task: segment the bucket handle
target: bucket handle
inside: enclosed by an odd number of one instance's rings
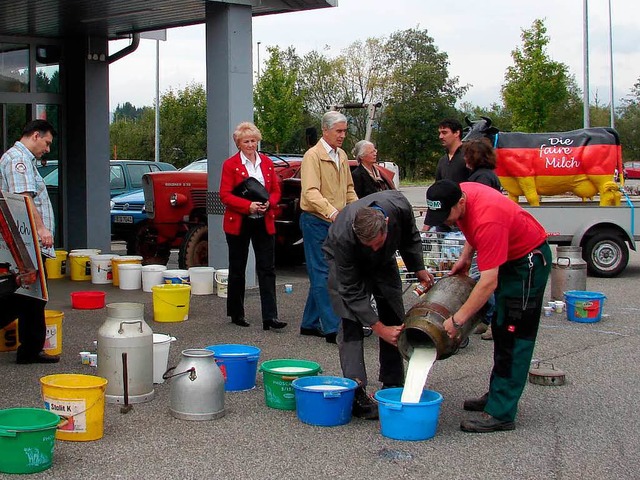
[[[174,304],[164,299],[159,296],[154,297],[156,298],[172,307],[179,308],[184,308],[188,305],[184,304]]]
[[[403,407],[402,404],[396,403],[387,403],[381,402],[382,405],[390,410],[394,410],[398,411],[402,410]]]
[[[323,397],[326,398],[340,398],[342,395],[343,391],[326,391],[324,392],[323,393]]]
[[[118,333],[121,334],[125,333],[124,332],[123,327],[124,324],[138,324],[139,326],[139,332],[143,334],[143,327],[142,322],[143,321],[140,320],[136,321],[126,321],[120,322],[119,327]]]
[[[17,430],[9,430],[0,428],[0,437],[16,437],[17,435]]]
[[[255,361],[259,360],[259,355],[250,355],[246,357],[246,360],[251,361]]]
[[[189,379],[194,382],[197,378],[196,371],[195,367],[192,367],[185,371],[177,373],[171,374],[168,373],[176,369],[176,367],[169,367],[161,377],[165,380],[181,375],[188,373],[189,373]]]

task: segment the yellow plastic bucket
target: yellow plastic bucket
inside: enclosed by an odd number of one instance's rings
[[[97,249],[80,249],[76,250],[72,250],[67,257],[69,258],[68,262],[70,270],[71,280],[76,281],[91,281],[91,269],[90,256],[99,254],[101,250]]]
[[[6,352],[15,351],[20,344],[18,336],[18,331],[17,327],[18,321],[17,319],[12,322],[0,330],[0,352]]]
[[[162,284],[152,286],[154,318],[155,322],[180,322],[188,319],[191,286],[186,284]]]
[[[64,250],[55,249],[56,257],[54,258],[46,258],[45,262],[46,272],[47,279],[58,279],[66,277],[67,267],[66,269],[68,252]]]
[[[90,441],[102,438],[104,426],[104,414],[105,394],[107,379],[96,376],[76,374],[56,374],[40,378],[42,393],[45,409],[57,414],[68,423],[59,427],[55,435],[56,439],[72,441]]]
[[[47,354],[54,355],[60,355],[62,351],[62,324],[64,316],[64,312],[53,310],[45,310],[46,333],[45,342],[43,349]]]
[[[113,286],[119,286],[119,273],[118,269],[119,265],[126,264],[142,264],[143,256],[128,255],[130,256],[124,256],[120,256],[112,258],[112,270]]]

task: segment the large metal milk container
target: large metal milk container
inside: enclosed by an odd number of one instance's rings
[[[188,349],[182,351],[181,359],[176,368],[170,368],[163,377],[170,380],[170,414],[179,419],[196,421],[217,419],[225,414],[224,403],[224,378],[214,358],[214,352],[206,349]]]
[[[112,303],[106,305],[107,317],[98,332],[98,375],[107,379],[106,399],[107,403],[125,403],[125,386],[129,403],[140,403],[152,400],[155,392],[153,385],[153,332],[149,326],[144,320],[144,304],[138,303]]]
[[[583,260],[581,252],[581,247],[573,246],[557,246],[556,257],[552,262],[551,277],[551,300],[564,300],[564,291],[577,290],[586,291],[587,267],[587,263]]]
[[[405,326],[398,339],[398,348],[403,357],[408,360],[411,356],[415,346],[436,347],[438,360],[442,360],[456,353],[462,343],[469,335],[483,318],[486,311],[484,307],[471,318],[465,322],[457,337],[453,339],[449,338],[443,326],[444,321],[457,311],[468,298],[475,284],[475,280],[463,275],[456,275],[438,280],[434,286],[424,295],[424,300],[414,306],[407,312],[404,324]]]

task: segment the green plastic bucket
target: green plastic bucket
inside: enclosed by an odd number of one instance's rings
[[[31,408],[13,408],[11,409],[0,410],[0,457],[0,472],[25,474],[43,471],[52,466],[56,428],[60,422],[60,417],[56,414],[43,409]]]
[[[276,359],[261,363],[260,370],[263,374],[263,380],[266,405],[271,408],[283,410],[296,410],[296,405],[294,389],[291,382],[299,377],[314,376],[321,372],[321,367],[318,363],[306,360],[288,359]]]

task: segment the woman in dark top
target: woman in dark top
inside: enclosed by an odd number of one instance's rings
[[[480,183],[491,187],[501,192],[501,185],[498,177],[495,173],[496,163],[496,155],[494,150],[487,139],[477,139],[464,142],[463,147],[463,151],[465,162],[471,173],[467,181]]]
[[[391,182],[381,174],[381,172],[376,165],[377,155],[377,151],[373,143],[366,140],[361,140],[354,145],[353,153],[359,164],[352,172],[355,191],[359,198],[384,190],[389,190],[394,188]]]

